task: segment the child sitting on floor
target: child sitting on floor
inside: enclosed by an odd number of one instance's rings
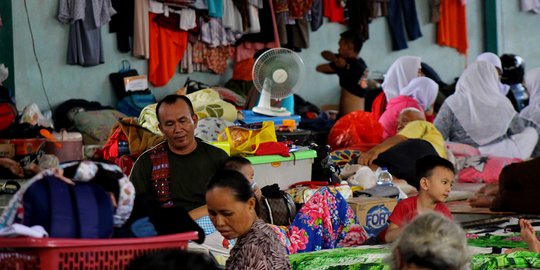
[[[417,215],[428,212],[433,211],[439,212],[451,219],[453,218],[449,210],[444,203],[449,196],[454,179],[455,173],[453,165],[447,160],[438,156],[430,155],[418,159],[416,163],[416,177],[415,186],[420,193],[416,196],[410,197],[399,202],[388,219],[389,225],[387,229],[379,236],[386,242],[394,242],[401,234],[405,226],[413,220]]]
[[[251,184],[255,197],[259,200],[262,196],[261,190],[254,180],[254,170],[249,160],[243,157],[239,156],[232,156],[227,159],[224,164],[224,168],[237,171],[243,174]]]

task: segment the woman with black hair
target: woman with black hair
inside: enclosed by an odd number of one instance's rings
[[[237,239],[235,246],[230,252],[230,256],[226,263],[226,269],[291,269],[287,254],[284,247],[277,238],[274,230],[267,224],[257,217],[256,208],[257,202],[249,182],[242,173],[231,170],[220,170],[212,177],[207,188],[206,199],[209,215],[212,222],[218,231],[228,240]]]

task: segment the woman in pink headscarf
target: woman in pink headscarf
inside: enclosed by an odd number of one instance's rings
[[[396,97],[389,100],[385,111],[380,117],[379,122],[383,128],[383,139],[393,136],[397,133],[397,121],[400,113],[403,109],[413,107],[425,113],[432,110],[433,104],[435,101],[438,91],[438,85],[432,80],[426,77],[419,77],[412,79],[408,85],[400,89],[399,96]]]

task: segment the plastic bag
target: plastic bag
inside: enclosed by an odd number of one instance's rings
[[[219,143],[224,141],[230,143],[231,155],[250,154],[254,154],[257,150],[260,144],[264,142],[277,142],[277,140],[274,126],[274,122],[269,121],[267,122],[263,122],[262,128],[258,129],[250,129],[239,127],[227,127],[224,131],[219,134],[218,139]]]
[[[375,145],[382,142],[382,137],[383,129],[379,122],[374,118],[370,112],[360,111],[356,111],[348,114],[338,120],[331,130],[328,137],[328,143],[333,150],[338,149],[346,148],[350,146],[355,146],[367,144]]]

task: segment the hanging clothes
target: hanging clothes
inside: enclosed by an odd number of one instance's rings
[[[234,0],[224,0],[223,7],[224,5],[223,12],[223,18],[222,23],[224,28],[228,29],[236,33],[243,33],[245,25],[242,13],[240,11],[233,1]]]
[[[255,32],[248,34],[243,35],[237,42],[240,43],[245,41],[258,42],[266,43],[274,41],[275,38],[274,33],[274,14],[272,8],[272,4],[271,0],[266,0],[262,1],[262,8],[258,8],[258,19],[260,27],[260,31],[256,33]]]
[[[223,0],[207,0],[208,12],[209,16],[216,18],[222,18],[223,16],[223,8],[224,8],[223,4]]]
[[[289,17],[292,19],[301,19],[305,17],[307,13],[310,9],[313,3],[313,0],[288,0],[289,12]]]
[[[324,17],[328,18],[330,22],[345,23],[344,8],[340,3],[342,1],[332,0],[323,0],[323,5]]]
[[[138,57],[142,57],[148,59],[150,55],[149,48],[149,2],[146,0],[135,0],[134,5],[134,19],[133,42],[133,56]]]
[[[109,33],[116,33],[117,47],[120,52],[126,53],[131,51],[131,38],[133,37],[134,25],[134,1],[116,0],[112,0],[112,6],[118,12],[112,16],[109,29]]]
[[[348,24],[350,29],[362,34],[361,35],[364,40],[369,40],[369,24],[371,20],[372,10],[373,5],[372,1],[360,1],[347,1],[348,19]]]
[[[312,5],[311,8],[311,22],[310,20],[311,31],[315,31],[319,29],[322,25],[323,23],[323,0],[314,0]]]
[[[148,63],[148,80],[156,87],[165,86],[174,75],[176,71],[177,66],[182,58],[187,45],[187,31],[176,31],[159,26],[157,22],[153,19],[158,15],[153,13],[149,13],[150,37],[150,57]]]
[[[240,14],[243,26],[243,29],[249,29],[251,25],[249,18],[248,4],[248,0],[232,0],[232,1],[234,5],[238,10]]]
[[[293,24],[286,24],[287,38],[288,43],[281,43],[285,47],[293,49],[305,48],[304,49],[309,47],[309,29],[308,22],[306,16],[302,17],[304,18],[295,19]]]
[[[403,29],[403,25],[405,25],[406,32],[409,40],[415,40],[422,37],[417,15],[415,1],[413,0],[391,0],[388,2],[387,11],[388,11],[387,18],[392,40],[392,50],[400,50],[408,48]]]
[[[93,66],[104,63],[104,59],[101,32],[101,27],[109,22],[111,18],[116,12],[113,7],[110,0],[100,0],[90,1],[82,0],[73,2],[68,0],[60,0],[59,5],[59,11],[57,19],[64,24],[70,24],[68,44],[67,63],[71,65]]]
[[[462,1],[448,0],[441,0],[441,12],[438,25],[437,39],[437,43],[442,46],[446,46],[454,48],[460,53],[465,55],[467,52],[468,46],[466,20],[466,5]]]

